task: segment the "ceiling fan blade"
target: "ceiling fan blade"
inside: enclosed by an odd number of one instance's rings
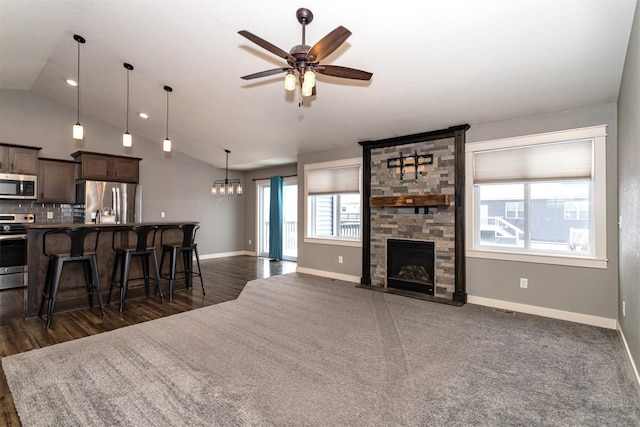
[[[364,71],[346,67],[330,65],[322,65],[317,67],[316,66],[316,71],[320,73],[325,75],[343,78],[361,80],[370,80],[373,74],[369,72]]]
[[[285,67],[283,68],[278,68],[264,71],[244,76],[240,77],[245,80],[249,80],[257,78],[265,77],[277,74],[288,71],[291,69],[289,67]]]
[[[315,63],[320,61],[336,50],[352,33],[347,29],[341,26],[339,26],[316,43],[308,52],[306,58],[310,62]]]
[[[288,61],[292,62],[296,61],[294,57],[287,52],[283,50],[261,38],[245,30],[238,31],[238,33],[261,47],[282,58]]]

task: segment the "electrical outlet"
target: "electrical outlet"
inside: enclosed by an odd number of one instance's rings
[[[248,244],[251,245],[252,244],[252,240],[250,239],[249,238]]]
[[[47,219],[53,219],[53,212],[49,211],[47,213]]]
[[[528,279],[526,278],[520,278],[520,288],[528,288]]]
[[[343,258],[342,256],[338,256],[338,261],[341,265],[343,262]]]
[[[161,218],[165,218],[165,212],[161,212],[160,215]]]
[[[622,303],[622,314],[624,318],[626,315],[626,305],[624,300]]]

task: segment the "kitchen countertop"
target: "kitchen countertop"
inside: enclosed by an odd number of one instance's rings
[[[98,224],[92,223],[88,224],[82,223],[46,223],[25,224],[25,229],[51,229],[75,227],[103,227],[107,228],[143,225],[171,226],[183,224],[197,224],[200,222],[191,220],[192,221],[165,221],[132,223],[122,224]]]

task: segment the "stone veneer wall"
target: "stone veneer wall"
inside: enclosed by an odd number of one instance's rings
[[[375,148],[371,150],[371,197],[386,196],[444,194],[450,194],[451,205],[447,207],[430,208],[430,213],[425,214],[422,207],[417,215],[414,208],[379,207],[371,207],[371,285],[386,286],[386,242],[388,238],[435,241],[435,296],[452,300],[455,289],[455,144],[454,137],[384,148]],[[417,183],[413,182],[414,173],[405,174],[405,184],[400,184],[400,172],[395,168],[387,168],[387,159],[403,156],[413,155],[416,150],[420,154],[433,154],[433,164],[427,166]]]

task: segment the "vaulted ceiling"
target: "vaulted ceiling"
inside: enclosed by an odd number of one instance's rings
[[[243,170],[295,161],[296,154],[350,146],[360,141],[422,132],[464,123],[475,124],[614,101],[617,97],[636,0],[471,0],[382,2],[325,0],[300,3],[279,1],[137,0],[0,0],[0,88],[33,91],[76,109],[76,90],[64,81],[76,76],[77,46],[72,34],[81,34],[87,41],[81,48],[81,112],[124,128],[126,104],[126,72],[122,63],[129,62],[136,68],[130,73],[131,112],[147,112],[151,118],[143,120],[131,114],[130,132],[161,144],[165,134],[166,110],[165,84],[175,89],[170,96],[170,135],[176,150],[223,168],[225,147],[231,149],[230,168]],[[301,42],[301,27],[296,18],[297,8],[308,7],[315,17],[306,29],[306,43],[310,46],[341,24],[354,34],[322,63],[350,67],[374,73],[369,82],[317,76],[317,94],[298,106],[299,94],[284,91],[284,74],[246,81],[241,76],[286,65],[285,61],[237,34],[245,29],[286,51]]]

